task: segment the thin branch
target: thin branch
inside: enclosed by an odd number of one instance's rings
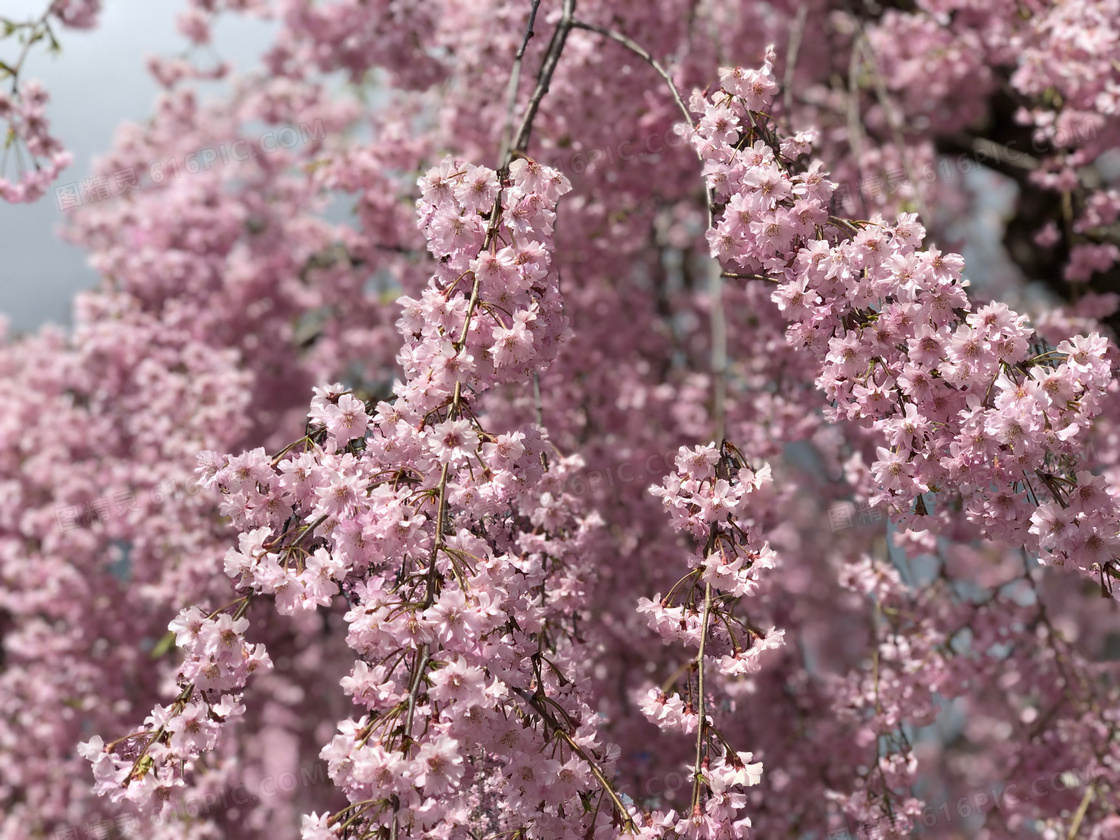
[[[969,145],[979,154],[984,154],[986,159],[979,162],[988,166],[987,158],[991,158],[998,162],[1005,162],[1010,166],[1016,167],[1028,171],[1033,171],[1041,167],[1038,159],[1024,152],[1020,152],[1002,144],[983,137],[973,137],[959,141],[963,144]]]
[[[637,827],[632,817],[626,809],[619,796],[601,769],[566,731],[559,729],[558,733],[568,744],[571,749],[584,760],[608,797],[612,800],[616,810],[628,832],[637,832]]]
[[[735,279],[758,280],[777,284],[781,282],[775,278],[765,275],[740,273],[724,271],[721,276],[725,278]]]
[[[705,597],[698,657],[697,656],[698,674],[697,704],[699,717],[694,771],[693,810],[700,806],[700,783],[703,753],[703,747],[706,728],[706,717],[704,691],[704,679],[705,671],[704,664],[705,644],[712,599],[710,583],[705,583]]]
[[[540,384],[539,372],[534,370],[533,379],[533,389],[535,416],[537,424],[542,427],[544,426],[543,415],[543,407]]]
[[[430,660],[429,647],[425,642],[420,648],[414,661],[414,670],[411,676],[407,705],[406,718],[401,746],[406,758],[412,738],[412,731],[415,707],[420,687],[423,683],[423,675]],[[392,801],[394,807],[393,816],[393,821],[390,828],[390,840],[396,840],[399,829],[397,814],[399,810],[399,801],[394,794]]]
[[[538,74],[537,84],[526,110],[512,148],[500,154],[498,170],[499,184],[505,178],[514,151],[524,152],[527,147],[534,119],[544,96],[547,92],[573,21],[576,0],[565,0],[562,19],[555,30]],[[438,553],[443,547],[443,537],[446,527],[448,465],[444,464],[438,486],[436,529],[427,572],[427,589],[424,602],[425,608],[435,601],[436,563]],[[476,272],[462,328],[456,347],[457,351],[461,351],[466,342],[473,316],[479,304],[481,279]],[[500,188],[492,208],[484,242],[479,253],[489,249],[497,234],[502,205],[503,192]],[[448,418],[456,416],[461,412],[462,398],[462,382],[456,382]],[[524,43],[528,43],[534,18],[532,17]],[[520,49],[515,61],[519,63],[524,53]]]
[[[515,57],[507,90],[507,101],[506,116],[501,139],[499,157],[499,161],[505,161],[509,153],[517,95],[523,59],[529,42],[534,35],[534,26],[537,13],[541,0],[533,0],[524,37]]]
[[[572,27],[593,32],[617,42],[650,64],[657,73],[665,80],[680,111],[690,126],[694,128],[694,122],[691,114],[683,100],[671,76],[659,62],[646,50],[630,38],[621,33],[581,21],[573,21]]]
[[[576,4],[576,0],[564,0],[562,18],[554,32],[538,75],[538,81],[510,150],[508,150],[502,161],[501,170],[505,170],[513,153],[520,152],[524,153],[527,149],[533,122],[544,96],[549,90],[550,84],[568,35],[573,26]]]
[[[426,643],[420,647],[420,655],[412,683],[409,690],[405,729],[405,737],[411,741],[411,733],[414,715],[414,711],[419,689],[423,682],[424,671],[430,659],[428,646]]]
[[[565,0],[562,18],[553,34],[538,74],[537,82],[513,142],[508,142],[508,131],[512,124],[512,112],[515,107],[521,66],[528,42],[531,37],[540,0],[534,0],[525,36],[516,55],[508,92],[508,109],[507,124],[499,151],[498,172],[499,184],[508,174],[514,152],[524,153],[527,148],[534,120],[544,96],[548,90],[573,21],[576,0]],[[445,463],[442,468],[437,490],[435,532],[426,573],[426,590],[422,607],[426,608],[434,602],[438,574],[437,563],[439,551],[445,550],[444,539],[447,523],[449,465]],[[405,730],[406,739],[410,739],[415,704],[425,671],[431,661],[429,648],[425,643],[418,652],[409,692]],[[473,317],[479,306],[481,278],[475,274],[462,328],[456,346],[457,353],[465,347]],[[502,209],[503,190],[499,189],[489,217],[486,235],[480,254],[490,248],[497,235]],[[447,418],[459,417],[463,409],[462,382],[456,382]],[[395,814],[390,833],[395,838],[399,829]]]
[[[720,442],[724,439],[726,422],[727,364],[727,336],[726,321],[723,300],[723,277],[719,261],[714,259],[709,262],[710,319],[711,343],[711,366],[713,401],[712,411],[715,441]]]
[[[569,748],[585,762],[605,793],[611,800],[628,833],[637,831],[637,827],[610,780],[606,776],[593,758],[576,742],[572,736],[561,724],[540,702],[538,698],[549,699],[514,686],[513,691],[519,696],[568,744]],[[562,707],[552,701],[562,712]]]
[[[1067,835],[1067,840],[1075,840],[1082,822],[1095,793],[1096,784],[1089,786],[1086,791],[1075,815],[1069,831]]]
[[[42,15],[38,18],[20,25],[16,28],[26,28],[30,30],[27,35],[21,51],[15,63],[5,66],[12,78],[12,93],[16,94],[18,90],[19,75],[34,44],[40,41],[45,35],[54,40],[50,30],[49,19],[51,14],[54,10],[54,3],[50,3]]]

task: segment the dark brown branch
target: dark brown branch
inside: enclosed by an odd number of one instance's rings
[[[501,167],[503,171],[507,168],[511,157],[514,152],[524,153],[527,149],[533,123],[541,102],[549,89],[551,81],[568,36],[574,22],[576,0],[564,0],[562,18],[553,34],[539,72],[536,86],[510,150],[504,156]]]
[[[541,0],[533,0],[524,37],[515,57],[507,92],[507,103],[506,118],[501,140],[499,156],[499,161],[506,161],[509,153],[510,143],[510,138],[513,128],[513,120],[523,59],[529,42],[535,33],[534,28],[536,16]]]

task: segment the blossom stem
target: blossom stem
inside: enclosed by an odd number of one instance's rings
[[[627,830],[631,832],[636,831],[636,825],[610,782],[597,765],[564,729],[557,729],[558,734],[568,743],[569,747],[587,763],[592,773],[612,801]]]
[[[726,321],[723,303],[723,278],[718,260],[710,260],[709,265],[709,278],[711,338],[712,411],[714,427],[714,440],[722,442],[725,436],[726,417],[727,367],[727,336]]]
[[[705,674],[704,663],[705,646],[712,599],[710,582],[705,584],[705,597],[697,662],[698,671],[697,690],[698,725],[696,751],[694,770],[694,782],[692,804],[694,809],[700,805],[701,774],[703,755],[703,748],[706,731],[706,717],[704,691]]]

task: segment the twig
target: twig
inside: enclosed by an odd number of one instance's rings
[[[430,658],[428,645],[426,643],[420,647],[420,655],[412,683],[409,690],[405,729],[405,737],[410,740],[416,700],[423,680],[423,675]]]
[[[573,25],[576,5],[576,0],[564,0],[562,17],[554,32],[538,75],[537,85],[531,98],[511,148],[503,159],[501,167],[503,171],[508,167],[509,160],[513,152],[526,152],[533,122],[544,96],[549,90],[550,84],[568,35]]]
[[[650,64],[653,68],[665,81],[669,87],[676,104],[690,126],[694,127],[693,118],[682,98],[671,76],[657,60],[646,50],[630,38],[621,33],[581,21],[573,21],[572,27],[593,32],[615,41],[623,46]]]
[[[543,408],[540,384],[539,372],[534,370],[533,379],[533,385],[534,405],[536,422],[540,426],[544,427],[543,416]]]
[[[1005,162],[1009,165],[1017,167],[1027,171],[1033,171],[1039,168],[1040,164],[1036,158],[1024,152],[1020,152],[1002,144],[983,137],[975,137],[962,140],[962,144],[970,145],[976,152],[981,153],[988,157],[994,158],[997,162]]]
[[[592,773],[614,805],[628,831],[637,832],[637,827],[629,813],[625,808],[614,788],[598,766],[574,740],[565,730],[559,728],[558,734],[568,743],[569,747],[587,763]]]
[[[562,18],[553,34],[538,74],[537,83],[512,144],[503,139],[499,153],[498,170],[499,185],[506,178],[515,151],[524,153],[527,148],[534,120],[544,96],[548,90],[573,20],[577,0],[565,0]],[[426,588],[423,609],[434,603],[436,582],[438,577],[437,561],[439,552],[445,548],[443,541],[447,526],[447,512],[449,465],[445,463],[442,468],[437,492],[435,532],[426,573]],[[426,644],[421,647],[409,692],[405,734],[410,740],[413,714],[417,695],[430,659],[430,651]],[[510,113],[515,105],[521,64],[528,41],[532,36],[539,0],[534,0],[525,36],[516,56],[509,89]],[[460,353],[465,346],[473,316],[479,305],[481,278],[475,274],[462,328],[455,348]],[[495,240],[501,215],[503,192],[500,188],[490,213],[485,240],[479,252],[486,251]],[[449,419],[461,413],[463,400],[462,383],[456,382],[448,414]],[[395,814],[390,835],[395,838],[399,829]],[[512,125],[512,115],[506,121]]]
[[[712,598],[711,593],[711,583],[705,583],[705,597],[698,655],[697,659],[698,673],[698,692],[697,703],[699,717],[694,771],[693,806],[694,810],[700,806],[700,785],[704,738],[706,727],[706,719],[704,689],[704,661],[705,645]]]
[[[714,438],[718,443],[725,438],[726,413],[725,409],[727,386],[727,335],[725,313],[723,303],[723,277],[718,259],[709,261],[710,322],[711,326],[711,367],[713,399],[712,413],[715,428]]]
[[[509,144],[513,129],[513,120],[522,63],[529,42],[534,35],[534,26],[536,16],[541,0],[533,0],[524,37],[515,57],[507,90],[507,100],[506,117],[500,144],[499,161],[505,161],[509,152]]]
[[[781,282],[775,278],[765,275],[740,273],[724,271],[721,276],[725,278],[735,279],[758,280],[777,284]]]
[[[49,19],[54,7],[54,3],[50,3],[42,15],[38,18],[21,25],[17,28],[26,28],[30,30],[26,37],[23,47],[15,63],[5,67],[12,77],[12,93],[16,94],[18,90],[18,81],[20,73],[33,45],[42,39],[45,34],[54,42],[54,38],[50,31]]]
[[[636,832],[637,827],[613,786],[591,756],[576,742],[572,736],[548,710],[540,703],[538,696],[513,685],[513,690],[551,727],[588,766],[605,793],[612,801],[619,816],[628,832]],[[557,708],[563,709],[553,701]]]
[[[538,75],[537,85],[527,107],[512,148],[500,154],[498,176],[500,184],[508,172],[514,150],[524,152],[527,147],[534,119],[552,78],[572,24],[577,0],[565,0],[562,19],[554,32]],[[429,561],[427,587],[424,604],[425,608],[433,603],[437,556],[442,546],[446,522],[448,465],[444,464],[438,486],[436,532]],[[456,347],[459,352],[465,345],[473,316],[478,306],[480,296],[481,278],[476,272],[462,328]],[[501,212],[503,192],[500,188],[489,217],[486,238],[479,252],[487,250],[496,238]],[[456,416],[461,410],[462,396],[462,382],[456,382],[448,417]],[[520,49],[516,61],[520,62],[524,52]],[[525,44],[531,33],[527,32]],[[530,30],[534,21],[531,17]]]
[[[1095,792],[1095,785],[1090,785],[1087,789],[1071,824],[1070,830],[1067,835],[1067,840],[1075,840],[1075,839]]]

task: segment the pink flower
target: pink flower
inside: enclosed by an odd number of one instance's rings
[[[441,463],[450,463],[467,459],[475,454],[479,443],[478,435],[467,420],[447,420],[432,427],[427,439],[428,447]]]
[[[533,354],[533,339],[528,325],[536,318],[531,312],[521,311],[516,314],[513,322],[509,328],[499,327],[494,330],[494,343],[490,351],[497,367],[522,364]]]
[[[463,659],[456,659],[447,665],[434,671],[431,678],[432,687],[429,693],[433,699],[441,702],[458,704],[465,708],[472,706],[485,704],[487,697],[482,670],[467,664]]]
[[[766,111],[779,87],[772,77],[769,62],[759,71],[740,67],[720,69],[720,82],[724,89],[742,99],[747,109],[753,111]]]
[[[345,444],[351,440],[365,435],[369,420],[364,405],[350,394],[343,394],[338,398],[337,402],[326,407],[324,413],[328,433],[341,444]]]
[[[438,795],[456,785],[464,774],[463,759],[457,741],[444,734],[432,741],[422,744],[415,760],[416,769],[415,774],[416,783],[422,787],[427,795]]]
[[[928,491],[928,487],[914,480],[914,467],[903,452],[895,452],[879,446],[876,450],[877,459],[871,468],[880,486],[888,490],[910,494],[915,490],[923,493]]]
[[[301,832],[300,836],[301,840],[337,840],[341,837],[340,828],[342,823],[338,823],[332,828],[329,824],[329,813],[318,814],[313,812],[302,817]]]

